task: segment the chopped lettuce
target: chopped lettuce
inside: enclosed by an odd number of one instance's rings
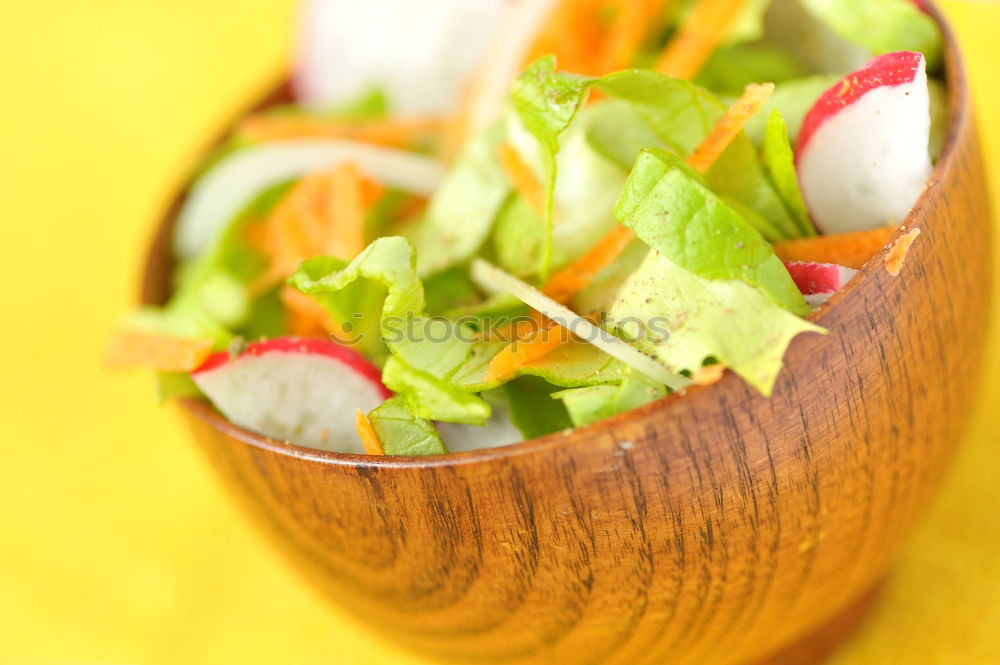
[[[914,0],[774,0],[766,15],[765,42],[786,47],[812,72],[828,74],[846,73],[857,69],[872,56],[895,51],[918,51],[926,56],[929,71],[934,72],[941,62],[942,38],[934,19],[922,11]]]
[[[456,389],[426,372],[415,369],[394,357],[390,357],[383,368],[382,379],[386,386],[403,396],[414,414],[425,419],[476,425],[484,425],[491,415],[490,407],[486,402],[470,393]]]
[[[816,232],[809,215],[808,210],[803,198],[794,162],[794,155],[789,139],[787,126],[779,110],[775,109],[769,115],[762,152],[762,159],[775,190],[778,192],[790,214],[797,223],[802,236],[815,236]]]
[[[779,83],[801,77],[807,73],[801,63],[786,49],[773,45],[761,43],[737,44],[720,48],[713,53],[695,79],[696,83],[721,95],[739,96],[748,84],[764,81]]]
[[[665,386],[658,384],[641,374],[629,371],[624,380],[619,385],[600,385],[560,391],[552,394],[553,398],[561,400],[568,412],[574,426],[579,427],[591,424],[618,414],[644,405],[666,396],[668,392]]]
[[[826,24],[843,39],[867,48],[873,55],[896,51],[915,51],[923,53],[931,70],[940,62],[942,43],[940,31],[934,20],[920,9],[913,0],[798,0],[804,8]]]
[[[682,269],[708,279],[740,280],[766,294],[777,305],[795,314],[806,315],[811,311],[780,260],[775,255],[769,243],[735,210],[699,181],[698,174],[670,154],[656,149],[644,151],[640,156],[615,211],[615,216],[641,239]]]
[[[383,379],[387,386],[403,396],[412,411],[418,416],[456,422],[482,424],[490,415],[489,405],[452,381],[452,376],[467,365],[478,342],[471,331],[442,317],[428,318],[422,280],[417,276],[415,250],[408,241],[400,237],[384,237],[375,241],[347,266],[329,257],[318,257],[304,262],[289,282],[305,294],[320,295],[319,304],[328,305],[324,297],[355,287],[361,279],[379,283],[386,290],[379,323],[380,341],[385,343],[393,356],[385,366]]]
[[[498,263],[510,272],[521,277],[528,277],[540,274],[542,265],[546,263],[551,245],[546,225],[539,215],[522,196],[510,195],[497,217],[492,236],[492,247]]]
[[[746,124],[745,131],[755,145],[763,144],[768,119],[774,110],[778,110],[786,121],[790,140],[795,141],[805,116],[822,93],[836,83],[840,78],[835,75],[816,75],[793,80],[778,84],[773,93],[760,112]]]
[[[425,277],[465,262],[479,250],[489,235],[495,219],[505,202],[511,189],[497,156],[499,146],[503,139],[503,130],[499,127],[495,127],[472,139],[448,173],[431,199],[425,218],[416,226],[411,238],[418,255],[418,273]]]
[[[560,389],[539,378],[526,376],[506,384],[503,388],[504,393],[507,398],[509,415],[513,423],[525,438],[533,438],[564,430],[574,426],[564,404],[551,397]]]
[[[438,432],[432,423],[415,415],[405,400],[397,396],[388,400],[367,415],[386,455],[404,455],[415,456],[444,454],[448,452]]]
[[[684,268],[655,250],[620,292],[618,301],[610,308],[610,315],[616,322],[637,321],[643,329],[626,331],[639,347],[676,372],[694,372],[709,358],[715,358],[730,368],[764,395],[769,396],[781,368],[784,353],[792,339],[800,333],[824,331],[776,304],[765,292],[740,279],[721,277],[709,278]],[[655,327],[650,324],[655,321],[663,322]]]

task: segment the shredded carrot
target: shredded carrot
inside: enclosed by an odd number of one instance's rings
[[[598,59],[601,54],[600,44],[606,32],[605,19],[610,9],[607,0],[561,0],[539,32],[527,60],[531,61],[551,53],[556,55],[562,69],[586,75],[598,75],[604,72],[598,71]]]
[[[403,147],[434,142],[444,126],[444,120],[435,117],[408,119],[380,119],[354,123],[306,116],[284,116],[270,113],[247,116],[236,129],[236,135],[250,141],[261,142],[292,139],[321,138],[348,139],[390,147]]]
[[[749,120],[760,111],[775,89],[774,83],[749,84],[739,100],[731,106],[717,122],[712,131],[687,159],[688,164],[700,172],[706,172],[711,166],[741,132]]]
[[[895,230],[894,226],[843,234],[827,235],[783,241],[774,245],[775,254],[783,261],[831,263],[855,269],[859,269],[885,245]]]
[[[490,382],[507,379],[513,376],[518,369],[558,348],[565,341],[569,338],[569,332],[555,324],[540,331],[532,339],[513,342],[500,351],[489,363],[487,371],[486,381]]]
[[[369,420],[361,410],[356,410],[355,416],[356,420],[356,431],[367,454],[372,455],[384,455],[384,451],[377,435]]]
[[[699,0],[676,34],[663,51],[656,67],[658,71],[678,79],[691,79],[700,71],[711,54],[729,33],[744,7],[746,0]]]
[[[510,183],[515,189],[539,215],[544,214],[546,198],[546,194],[543,187],[529,167],[522,159],[516,149],[505,141],[498,148],[498,157],[502,168]]]
[[[616,225],[614,229],[581,258],[555,274],[547,281],[542,290],[546,295],[560,303],[567,303],[573,295],[588,285],[598,273],[615,260],[635,237],[632,231],[623,226]]]
[[[368,200],[370,196],[366,189],[365,182],[355,166],[346,165],[335,169],[329,174],[329,200],[330,210],[327,222],[330,233],[328,237],[325,252],[333,256],[353,258],[363,250],[365,245],[364,234],[364,225],[367,209],[373,201]],[[324,229],[317,229],[321,234]]]
[[[665,0],[629,0],[619,4],[619,14],[605,37],[597,73],[601,75],[629,67],[648,33],[650,25],[656,22],[657,15],[663,15]]]
[[[348,261],[353,258],[364,248],[364,223],[367,212],[381,193],[380,187],[364,177],[354,164],[342,164],[325,171],[307,175],[282,199],[260,229],[258,224],[247,227],[253,242],[269,260],[269,268],[251,287],[251,292],[258,293],[268,290],[292,274],[302,260],[317,255],[331,255]]]
[[[213,343],[208,340],[173,337],[156,332],[132,328],[118,330],[111,338],[104,361],[113,368],[138,367],[146,367],[167,372],[188,372],[198,368],[212,352]]]
[[[320,305],[314,299],[290,286],[283,286],[279,292],[279,297],[286,310],[286,320],[289,333],[294,336],[307,338],[314,337],[325,337],[340,331],[340,327]]]

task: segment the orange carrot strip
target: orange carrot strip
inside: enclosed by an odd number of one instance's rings
[[[339,326],[322,307],[318,302],[309,296],[289,286],[283,286],[279,292],[279,297],[286,310],[287,327],[290,334],[299,337],[326,337],[341,330]]]
[[[567,303],[573,295],[588,285],[598,273],[613,262],[615,258],[621,254],[635,236],[628,228],[618,225],[588,252],[576,261],[555,274],[547,281],[542,290],[546,295],[560,303]]]
[[[384,455],[384,451],[376,433],[369,420],[363,412],[358,409],[355,414],[356,424],[356,431],[367,454],[372,455]]]
[[[729,32],[743,8],[746,0],[700,0],[694,7],[678,32],[665,48],[656,66],[657,70],[672,77],[682,79],[691,79],[699,72],[715,48],[719,45]]]
[[[213,342],[206,340],[175,337],[152,331],[137,329],[123,329],[116,332],[111,339],[105,357],[105,362],[111,367],[117,368],[134,367],[147,367],[161,371],[172,372],[187,372],[198,368],[212,352]]]
[[[549,16],[545,24],[540,30],[527,60],[531,61],[551,53],[556,55],[562,69],[588,75],[597,75],[597,58],[601,55],[600,43],[606,32],[602,19],[607,6],[607,0],[562,0]]]
[[[522,159],[517,151],[510,144],[505,142],[498,147],[498,157],[502,168],[510,183],[515,189],[539,215],[543,215],[546,207],[546,192],[530,168]]]
[[[365,178],[353,164],[342,164],[326,171],[307,175],[295,185],[279,203],[265,222],[263,232],[251,226],[253,241],[269,260],[269,269],[250,286],[251,293],[260,293],[268,290],[292,274],[302,260],[318,255],[331,255],[346,260],[352,259],[364,248],[364,225],[366,213],[378,198],[382,188]]]
[[[367,210],[373,202],[368,199],[364,179],[355,165],[345,164],[332,170],[328,175],[329,193],[329,217],[324,221],[323,228],[318,229],[319,233],[328,232],[323,253],[351,260],[365,248],[364,225]]]
[[[658,13],[662,14],[664,7],[664,0],[629,0],[620,4],[618,17],[605,39],[597,73],[601,75],[629,67],[648,32],[650,24],[654,23]]]
[[[688,164],[700,172],[706,172],[731,143],[742,131],[747,122],[758,113],[770,97],[775,87],[773,83],[749,84],[740,99],[729,108],[717,122],[711,132],[687,159]]]
[[[774,251],[779,258],[784,261],[831,263],[855,269],[859,269],[883,247],[885,246],[896,229],[892,226],[843,234],[827,235],[783,241],[774,245]]]
[[[241,122],[236,131],[238,136],[250,141],[259,142],[306,138],[335,138],[355,140],[390,147],[402,147],[436,140],[444,126],[443,119],[432,117],[411,119],[374,120],[352,123],[322,118],[285,116],[264,113],[247,117]]]
[[[557,325],[553,325],[541,331],[532,339],[525,341],[515,341],[507,346],[491,360],[488,366],[486,380],[488,382],[507,379],[513,376],[519,368],[542,357],[560,346],[569,337],[568,332]]]

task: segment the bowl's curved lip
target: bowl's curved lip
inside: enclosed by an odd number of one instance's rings
[[[229,421],[211,406],[200,400],[189,398],[180,399],[183,408],[221,433],[249,445],[280,455],[327,465],[351,467],[410,469],[475,464],[542,452],[552,448],[571,444],[576,434],[598,429],[613,430],[616,423],[680,404],[692,395],[707,390],[719,389],[740,380],[732,371],[726,371],[721,380],[711,385],[693,386],[685,391],[587,426],[501,446],[465,452],[431,456],[376,456],[341,453],[303,447],[269,438],[241,427]],[[929,12],[942,31],[948,89],[950,114],[947,139],[925,189],[886,247],[890,246],[904,231],[918,221],[932,196],[937,194],[944,171],[950,167],[959,141],[969,121],[969,109],[965,71],[953,32],[937,6],[930,2]],[[831,309],[854,292],[862,280],[883,267],[883,260],[887,250],[885,247],[862,267],[858,275],[808,318],[821,325]]]

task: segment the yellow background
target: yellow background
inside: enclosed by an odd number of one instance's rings
[[[116,318],[135,298],[138,269],[155,220],[210,136],[286,65],[292,10],[291,0],[92,0],[88,2],[0,0],[0,367],[0,422],[4,435],[0,458],[0,663],[211,664],[221,663],[400,664],[423,662],[382,645],[303,584],[242,521],[170,409],[156,407],[148,374],[109,376],[99,366],[103,342]],[[990,379],[969,437],[936,507],[904,553],[874,622],[834,660],[839,665],[897,663],[1000,664],[1000,382],[997,377],[1000,335],[994,332]],[[1000,173],[1000,4],[957,0],[943,3],[964,41],[993,172]]]

